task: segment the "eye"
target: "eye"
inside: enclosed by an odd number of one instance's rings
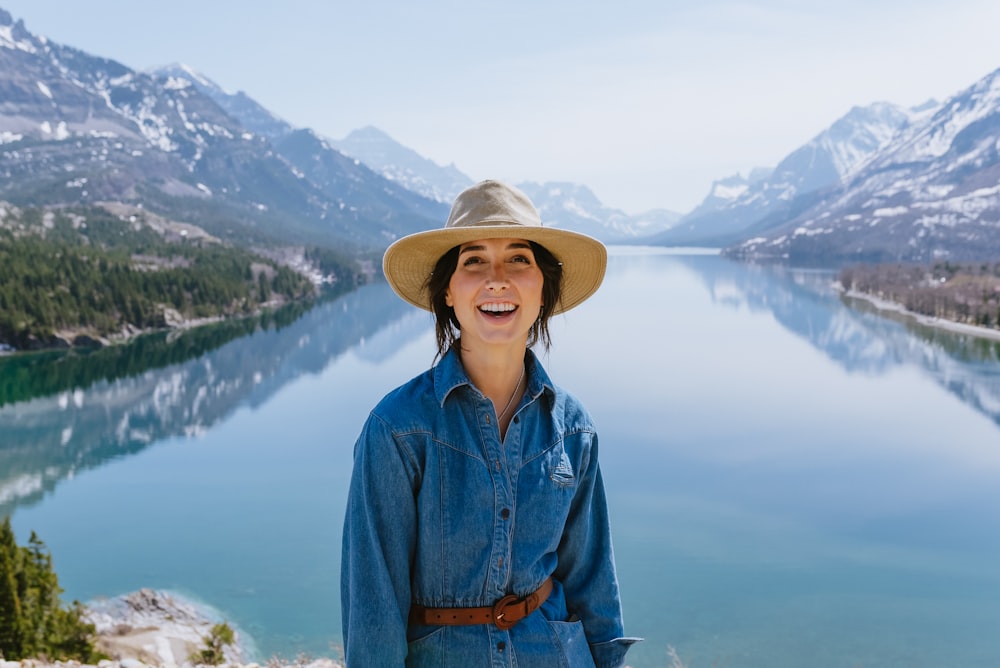
[[[463,266],[470,266],[482,263],[483,259],[477,256],[471,255],[465,258],[463,262]]]
[[[517,263],[531,264],[532,261],[531,258],[525,255],[517,255],[513,257],[512,256],[511,261]]]

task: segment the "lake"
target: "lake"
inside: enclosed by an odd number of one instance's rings
[[[1000,647],[1000,344],[877,314],[863,302],[847,303],[833,290],[831,272],[739,264],[711,254],[613,246],[606,282],[594,298],[552,322],[553,348],[542,360],[555,381],[582,397],[598,424],[628,634],[647,638],[628,655],[633,668],[669,667],[672,649],[688,667],[996,667]],[[435,352],[430,316],[406,305],[381,283],[330,299],[305,312],[140,339],[135,345],[86,353],[0,357],[0,516],[10,514],[21,545],[34,529],[49,547],[67,599],[87,601],[148,587],[171,590],[210,608],[254,639],[256,656],[336,655],[340,641],[339,544],[354,439],[370,409],[384,393],[430,366]]]

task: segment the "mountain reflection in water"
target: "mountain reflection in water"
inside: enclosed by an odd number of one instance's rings
[[[130,344],[88,352],[43,353],[0,358],[0,385],[5,402],[0,403],[0,517],[10,513],[16,505],[36,503],[61,480],[83,469],[98,467],[109,460],[140,452],[153,443],[172,436],[196,435],[225,420],[237,407],[262,405],[281,387],[304,374],[317,374],[338,356],[411,310],[382,286],[366,286],[302,313],[294,307],[276,314],[197,328],[172,335],[150,335]]]
[[[707,272],[704,257],[679,256],[678,261],[693,270],[705,284],[715,302],[734,308],[744,306],[754,311],[770,312],[781,325],[803,338],[851,373],[882,374],[904,365],[918,368],[942,386],[1000,426],[1000,341],[922,324],[911,318],[879,311],[863,300],[843,298],[833,285],[837,275],[831,271],[713,262]],[[840,308],[841,301],[851,308]]]

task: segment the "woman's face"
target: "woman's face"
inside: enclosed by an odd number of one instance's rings
[[[460,245],[457,267],[451,278],[445,296],[447,305],[453,308],[460,324],[463,348],[477,343],[525,345],[532,325],[538,317],[541,309],[543,278],[530,245],[526,240],[510,238],[506,239],[485,239]]]

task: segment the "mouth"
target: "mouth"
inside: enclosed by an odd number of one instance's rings
[[[485,315],[492,318],[501,318],[509,315],[516,311],[518,307],[514,304],[509,302],[503,302],[499,303],[491,302],[478,305],[478,310]]]

